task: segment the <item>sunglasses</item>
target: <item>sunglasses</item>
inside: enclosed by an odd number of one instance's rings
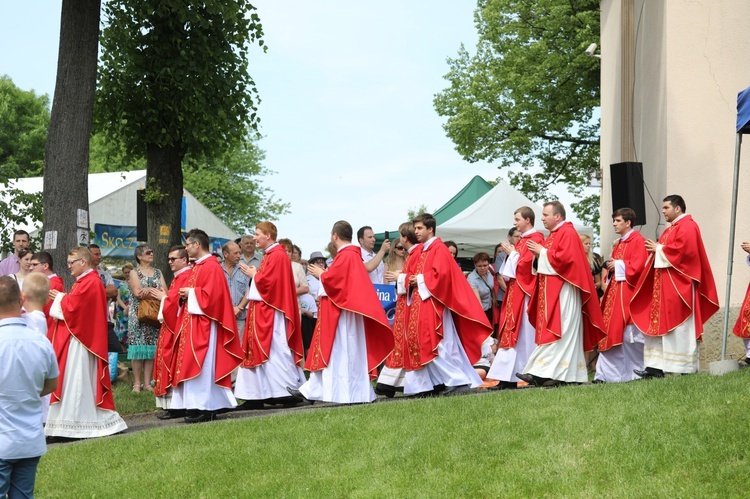
[[[398,250],[404,250],[404,247],[402,246],[396,246],[395,249]]]
[[[179,259],[184,259],[182,258],[174,257],[170,257],[166,260],[169,262],[170,262],[170,263],[175,261]]]
[[[148,250],[144,251],[144,254],[147,255],[153,255],[153,250]]]

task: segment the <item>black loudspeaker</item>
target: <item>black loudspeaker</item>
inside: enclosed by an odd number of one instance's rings
[[[628,207],[634,210],[637,220],[634,226],[646,225],[646,216],[644,192],[643,169],[642,163],[638,162],[624,162],[610,165],[612,203],[613,211],[624,207]]]
[[[147,221],[145,197],[145,189],[137,189],[136,210],[137,210],[136,231],[137,242],[146,242],[148,238],[147,231]]]

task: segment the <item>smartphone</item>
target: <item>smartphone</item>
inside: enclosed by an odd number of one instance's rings
[[[385,240],[389,240],[390,238],[390,236],[389,231],[385,231]]]

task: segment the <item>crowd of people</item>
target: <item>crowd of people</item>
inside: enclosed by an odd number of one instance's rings
[[[438,238],[435,218],[426,212],[401,225],[394,241],[386,239],[377,250],[373,228],[364,226],[355,233],[347,221],[336,222],[330,231],[329,258],[316,251],[304,262],[301,250],[288,239],[279,239],[277,227],[272,222],[259,222],[254,233],[224,244],[220,255],[211,252],[208,235],[198,228],[187,233],[185,244],[171,247],[167,259],[174,280],[168,287],[161,270],[153,267],[154,251],[145,243],[134,250],[135,265],[123,265],[124,282],[117,289],[110,274],[100,268],[101,250],[95,245],[72,248],[65,263],[76,283],[66,292],[48,252],[29,252],[29,234],[18,230],[13,237],[14,252],[0,265],[0,327],[9,331],[0,336],[0,434],[19,427],[10,439],[0,440],[0,484],[28,489],[28,470],[35,468],[47,437],[88,438],[114,434],[127,429],[113,402],[108,353],[126,346],[133,373],[133,391],[154,393],[160,419],[182,418],[188,423],[211,421],[224,411],[261,409],[267,405],[290,407],[322,401],[346,404],[373,402],[378,395],[422,397],[451,395],[479,387],[503,390],[525,385],[548,387],[588,382],[589,352],[598,352],[594,383],[622,382],[698,371],[698,345],[706,320],[720,308],[713,279],[699,230],[679,195],[666,196],[661,211],[670,225],[656,242],[634,230],[635,214],[629,207],[616,210],[611,218],[618,237],[606,262],[591,252],[591,239],[578,234],[558,201],[545,203],[540,217],[548,236],[535,229],[536,214],[527,206],[514,211],[514,228],[493,251],[474,254],[474,270],[466,277],[456,261],[458,245]],[[397,294],[394,319],[389,321],[373,285],[392,284]],[[750,287],[735,329],[750,351]],[[750,254],[750,242],[741,247]]]

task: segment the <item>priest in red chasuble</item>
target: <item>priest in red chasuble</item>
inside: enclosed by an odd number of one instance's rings
[[[405,222],[400,225],[399,230],[400,239],[395,242],[394,249],[401,245],[406,251],[406,256],[403,268],[400,272],[390,271],[385,271],[385,280],[390,281],[396,281],[397,302],[392,326],[394,338],[394,347],[379,375],[375,389],[376,394],[393,397],[397,391],[403,392],[405,381],[405,362],[407,349],[406,340],[406,331],[408,326],[409,308],[407,301],[407,293],[409,288],[408,279],[412,273],[421,251],[421,244],[418,243],[412,222]]]
[[[647,256],[644,237],[632,228],[636,220],[636,213],[631,208],[620,208],[613,213],[613,226],[616,233],[620,236],[612,250],[611,257],[606,264],[610,278],[601,303],[604,330],[607,336],[599,342],[598,348],[599,354],[594,382],[625,382],[640,378],[633,371],[643,370],[643,355],[644,335],[632,322],[630,311],[630,302],[636,284],[642,274]]]
[[[308,265],[308,272],[320,279],[318,318],[305,366],[310,372],[309,380],[296,390],[289,386],[290,393],[297,397],[313,401],[318,400],[341,403],[366,403],[374,401],[376,397],[371,382],[377,372],[377,368],[393,350],[394,340],[387,318],[363,263],[360,248],[351,244],[353,229],[347,221],[339,221],[334,224],[331,234],[331,241],[336,250],[336,256],[326,271],[314,265]]]
[[[499,389],[516,387],[519,380],[516,374],[524,369],[532,353],[536,347],[535,330],[529,321],[527,311],[529,302],[536,285],[536,276],[532,268],[534,256],[528,249],[527,243],[532,241],[541,244],[544,239],[543,234],[534,228],[535,214],[531,207],[524,206],[514,212],[514,224],[520,237],[515,246],[505,242],[500,244],[508,256],[499,271],[506,284],[506,291],[500,316],[498,332],[499,343],[497,354],[487,375],[489,379],[500,380]]]
[[[191,423],[209,421],[215,418],[217,411],[236,407],[237,403],[231,389],[230,375],[241,363],[243,354],[239,339],[232,300],[223,271],[216,259],[210,252],[208,235],[200,229],[193,229],[186,236],[186,249],[190,260],[196,260],[186,283],[179,291],[180,297],[184,300],[187,311],[183,314],[175,346],[171,409],[184,409],[188,412],[184,422]]]
[[[72,438],[89,438],[110,435],[125,430],[127,425],[115,410],[108,367],[108,339],[106,313],[106,292],[98,273],[92,266],[91,252],[85,247],[76,247],[69,252],[66,262],[71,274],[76,280],[68,294],[52,289],[49,296],[53,298],[50,314],[54,320],[48,335],[56,354],[60,372],[57,389],[53,392],[45,430],[45,435]]]
[[[264,256],[259,268],[240,264],[241,271],[252,279],[245,297],[240,303],[240,307],[248,307],[243,338],[244,359],[238,372],[235,387],[235,397],[246,401],[240,408],[262,408],[263,403],[285,403],[290,397],[286,387],[297,389],[305,380],[304,372],[301,367],[303,352],[301,321],[291,260],[283,247],[277,243],[277,228],[272,222],[261,222],[256,226],[254,239],[257,247],[265,251]]]
[[[168,254],[168,263],[174,277],[168,292],[158,288],[150,288],[152,297],[161,301],[159,319],[162,323],[158,338],[154,363],[154,376],[155,380],[154,391],[156,398],[156,406],[166,410],[167,413],[156,416],[160,419],[169,419],[186,416],[184,409],[176,410],[171,409],[171,386],[173,377],[174,351],[175,343],[181,323],[182,314],[186,309],[179,295],[180,289],[186,285],[191,271],[186,249],[181,245],[176,245],[171,248]]]
[[[662,214],[669,225],[660,236],[658,243],[649,239],[645,241],[646,249],[650,253],[645,270],[636,286],[631,303],[631,314],[634,324],[645,334],[644,359],[645,370],[635,374],[646,378],[661,377],[667,372],[678,373],[693,373],[698,371],[698,346],[703,330],[703,325],[719,308],[718,297],[713,276],[698,226],[691,216],[685,213],[686,208],[684,200],[680,195],[670,195],[663,199]]]
[[[746,357],[741,363],[742,366],[746,367],[750,366],[750,284],[747,289],[738,318],[733,329],[733,334],[742,339],[746,350]],[[747,265],[750,265],[750,242],[742,242],[741,246],[744,252],[749,253],[746,258]]]
[[[422,251],[415,258],[415,267],[409,278],[410,287],[408,328],[406,332],[407,349],[405,361],[406,372],[404,394],[414,394],[453,393],[480,386],[482,382],[473,366],[482,356],[482,343],[492,334],[492,328],[474,292],[442,240],[435,236],[436,220],[431,214],[423,213],[413,219],[416,237],[422,245]]]
[[[528,248],[537,258],[537,284],[530,300],[528,312],[531,324],[535,329],[537,346],[522,373],[516,375],[521,379],[539,386],[552,386],[568,383],[581,383],[589,381],[584,352],[592,350],[604,336],[601,312],[595,286],[583,245],[572,223],[566,220],[565,208],[558,200],[543,205],[542,222],[550,234],[542,244],[531,241],[527,243]]]

